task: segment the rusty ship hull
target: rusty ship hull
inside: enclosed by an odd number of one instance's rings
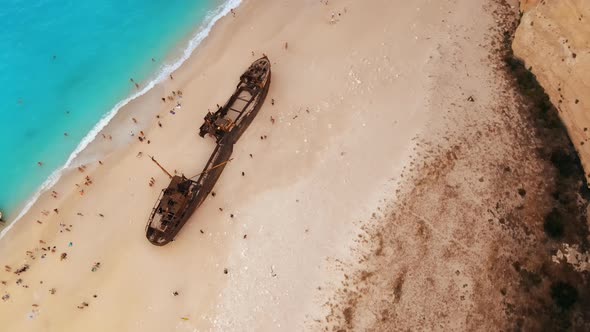
[[[157,202],[150,215],[146,228],[146,236],[149,242],[158,246],[162,246],[172,241],[197,208],[201,205],[212,190],[215,184],[221,175],[226,165],[230,161],[234,145],[246,130],[258,113],[268,93],[271,79],[270,61],[265,56],[255,61],[241,77],[236,89],[224,106],[219,108],[215,113],[208,112],[199,131],[200,137],[211,136],[216,139],[217,144],[211,156],[196,181],[182,176],[171,176],[171,181],[168,187],[162,190]]]

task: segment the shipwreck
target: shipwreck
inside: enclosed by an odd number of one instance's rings
[[[216,112],[208,112],[199,131],[200,137],[210,136],[215,138],[217,144],[201,173],[191,178],[187,178],[183,175],[172,175],[152,157],[152,159],[171,179],[169,186],[162,190],[154,207],[151,212],[146,228],[146,237],[153,245],[162,246],[172,241],[196,209],[200,206],[211,191],[231,158],[233,146],[245,131],[259,111],[265,99],[269,89],[271,78],[271,67],[269,59],[265,56],[253,62],[250,66],[241,76],[235,91],[223,107],[219,107]]]

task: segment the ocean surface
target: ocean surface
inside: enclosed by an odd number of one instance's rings
[[[160,80],[165,78],[184,61],[206,35],[214,22],[239,4],[240,0],[98,0],[90,1],[68,0],[3,0],[0,14],[0,209],[9,220],[17,218],[36,198],[40,192],[54,183],[59,177],[62,169],[71,165],[76,154],[85,147],[121,106],[131,98],[143,93]],[[130,78],[139,83],[141,88],[136,88]]]

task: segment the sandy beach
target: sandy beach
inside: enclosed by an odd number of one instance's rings
[[[530,162],[513,186],[535,183],[526,189],[530,198],[543,195],[551,183],[539,184],[538,176],[547,170],[531,162],[532,148],[512,151],[511,142],[524,136],[503,121],[520,124],[515,105],[518,98],[503,81],[491,58],[489,46],[500,24],[495,5],[482,0],[415,1],[381,0],[277,1],[245,0],[234,13],[220,20],[189,60],[169,79],[124,108],[82,156],[80,163],[60,180],[0,242],[1,282],[0,321],[5,331],[229,331],[374,330],[410,329],[421,330],[487,330],[507,327],[501,288],[493,282],[504,271],[507,284],[519,278],[506,272],[512,261],[498,268],[498,252],[514,257],[533,237],[520,236],[522,229],[507,230],[499,214],[486,212],[504,192],[492,187],[502,180],[498,158],[520,165]],[[168,185],[168,177],[149,160],[152,155],[169,170],[191,176],[201,171],[216,143],[197,136],[204,114],[227,100],[247,65],[264,54],[271,59],[273,76],[269,94],[261,111],[235,147],[234,154],[214,190],[172,243],[163,247],[152,246],[145,238],[145,224],[161,189]],[[386,315],[378,302],[379,293],[390,294],[394,299]],[[514,18],[518,16],[516,3],[504,6],[504,14]],[[372,232],[381,225],[396,226],[391,234]],[[376,256],[380,268],[362,270]],[[458,147],[454,142],[458,136],[474,144]],[[489,138],[496,149],[486,149],[481,137]],[[520,199],[514,186],[510,188],[510,201]],[[416,204],[406,200],[408,196],[424,198]],[[145,141],[136,140],[143,130]]]

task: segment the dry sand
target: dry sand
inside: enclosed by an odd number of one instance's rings
[[[405,211],[417,219],[395,224],[384,210],[416,187],[406,174],[431,159],[425,158],[420,142],[436,140],[442,149],[450,144],[439,129],[450,124],[458,134],[468,129],[475,114],[467,97],[475,96],[480,113],[495,104],[503,88],[489,61],[490,28],[497,26],[492,6],[483,0],[414,1],[380,0],[295,1],[247,0],[236,10],[236,17],[224,17],[191,58],[168,80],[123,109],[104,134],[144,131],[151,143],[136,141],[115,150],[108,139],[98,139],[91,149],[108,153],[101,166],[86,153],[86,171],[74,170],[57,184],[58,199],[46,194],[0,243],[1,263],[12,267],[10,272],[0,272],[0,292],[11,296],[0,304],[1,329],[14,331],[252,331],[342,329],[458,329],[502,326],[504,304],[493,302],[487,318],[477,299],[495,286],[477,279],[486,271],[481,259],[497,250],[496,237],[502,226],[485,223],[487,234],[464,219],[445,214],[445,201],[433,196],[431,205]],[[200,171],[214,146],[213,140],[198,138],[197,131],[207,110],[225,102],[246,67],[265,52],[272,61],[273,79],[267,100],[256,119],[237,144],[234,155],[215,188],[216,196],[208,198],[170,245],[155,248],[145,239],[144,226],[156,198],[169,179],[146,157],[153,154],[166,167],[191,176]],[[385,243],[389,261],[378,263],[387,270],[378,284],[349,290],[358,294],[388,295],[411,294],[396,314],[384,320],[388,325],[375,325],[384,313],[378,305],[359,297],[347,298],[352,275],[361,274],[366,259],[357,262],[373,244]],[[454,210],[485,204],[475,183],[467,182],[460,193],[468,200],[455,203]],[[399,243],[376,241],[367,230],[383,224],[396,226]],[[180,89],[184,97],[162,103],[161,99]],[[493,155],[493,150],[475,150],[471,162],[483,155]],[[454,232],[466,228],[469,242]],[[13,272],[26,264],[29,269],[19,275]],[[173,114],[169,112],[178,101],[183,106]],[[416,280],[404,287],[397,285],[402,280]],[[56,246],[55,254],[40,248]],[[150,177],[155,177],[155,187],[148,186]],[[362,310],[349,304],[366,303]],[[93,183],[84,185],[86,175]],[[468,302],[456,302],[463,295]]]

